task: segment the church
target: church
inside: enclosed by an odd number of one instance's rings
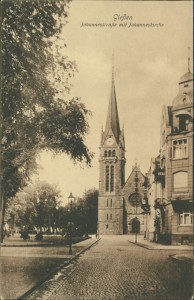
[[[99,187],[98,210],[98,233],[104,235],[118,235],[134,233],[144,234],[146,230],[146,224],[145,211],[143,208],[143,204],[147,202],[145,185],[146,177],[142,174],[138,165],[137,164],[132,168],[132,172],[125,181],[125,166],[126,162],[125,155],[125,145],[124,128],[121,130],[120,126],[114,80],[112,75],[112,83],[107,115],[105,130],[102,130],[101,135],[99,165]]]

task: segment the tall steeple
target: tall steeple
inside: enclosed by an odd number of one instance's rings
[[[121,132],[120,128],[117,105],[115,89],[114,78],[114,68],[112,71],[112,83],[107,116],[106,122],[105,131],[101,133],[101,140],[99,162],[99,186],[98,209],[98,220],[99,230],[100,234],[123,234],[123,205],[122,188],[124,184],[125,180],[125,160],[124,137],[123,132]]]
[[[105,133],[104,137],[106,137],[110,132],[111,129],[116,139],[117,143],[119,142],[120,128],[118,112],[117,105],[115,87],[114,80],[114,76],[112,73],[112,82],[110,98],[108,108],[107,118],[106,122]]]

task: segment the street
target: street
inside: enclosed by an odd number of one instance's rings
[[[42,285],[27,298],[28,300],[35,299],[51,299],[82,300],[113,299],[117,300],[132,299],[179,299],[180,276],[177,264],[170,260],[168,256],[176,254],[176,250],[149,250],[128,242],[128,236],[124,236],[103,236],[96,245],[87,251],[74,261],[67,267],[58,272],[51,280],[47,281]]]

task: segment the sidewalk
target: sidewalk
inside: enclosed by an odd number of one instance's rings
[[[164,245],[149,241],[143,238],[145,237],[138,235],[137,236],[137,243],[135,243],[135,235],[130,235],[129,234],[128,239],[129,242],[145,248],[149,250],[179,250],[193,251],[193,245]]]
[[[164,245],[149,241],[143,238],[145,237],[141,236],[137,236],[137,243],[135,243],[135,235],[133,236],[129,236],[128,242],[129,240],[129,242],[139,246],[145,248],[149,250],[173,250],[177,252],[178,251],[176,250],[181,251],[179,250],[187,252],[180,255],[179,254],[169,255],[170,258],[180,264],[192,265],[193,261],[193,245]]]

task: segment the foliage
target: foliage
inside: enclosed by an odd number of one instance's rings
[[[89,130],[88,120],[89,112],[79,98],[66,99],[70,88],[69,80],[77,69],[75,63],[70,61],[62,52],[66,46],[60,35],[61,31],[67,20],[68,1],[59,0],[51,1],[45,0],[41,1],[35,0],[3,0],[1,4],[2,14],[2,45],[1,49],[2,69],[2,108],[2,126],[1,130],[2,152],[1,171],[2,169],[1,195],[3,199],[1,218],[4,214],[6,200],[11,197],[28,183],[31,175],[37,169],[36,156],[42,149],[48,149],[58,153],[66,153],[74,160],[80,161],[84,160],[87,164],[91,163],[92,155],[85,144],[85,136]]]
[[[31,238],[30,237],[27,230],[25,228],[25,230],[21,232],[21,237],[23,240],[27,240]]]
[[[94,189],[90,189],[84,193],[83,198],[78,199],[73,205],[72,212],[72,219],[74,223],[74,234],[78,235],[86,235],[86,237],[88,233],[92,234],[96,233],[97,229],[98,209],[98,190]]]
[[[30,185],[24,188],[22,192],[18,192],[15,197],[14,197],[7,202],[6,217],[7,222],[10,218],[14,218],[15,225],[20,227],[21,229],[25,227],[29,230],[35,227],[40,229],[44,228],[48,228],[48,232],[50,232],[50,227],[54,228],[55,222],[57,218],[57,207],[59,204],[60,196],[60,192],[57,187],[46,182],[39,182],[34,185]]]
[[[36,234],[35,239],[37,241],[42,241],[43,239],[43,234],[40,232]]]

